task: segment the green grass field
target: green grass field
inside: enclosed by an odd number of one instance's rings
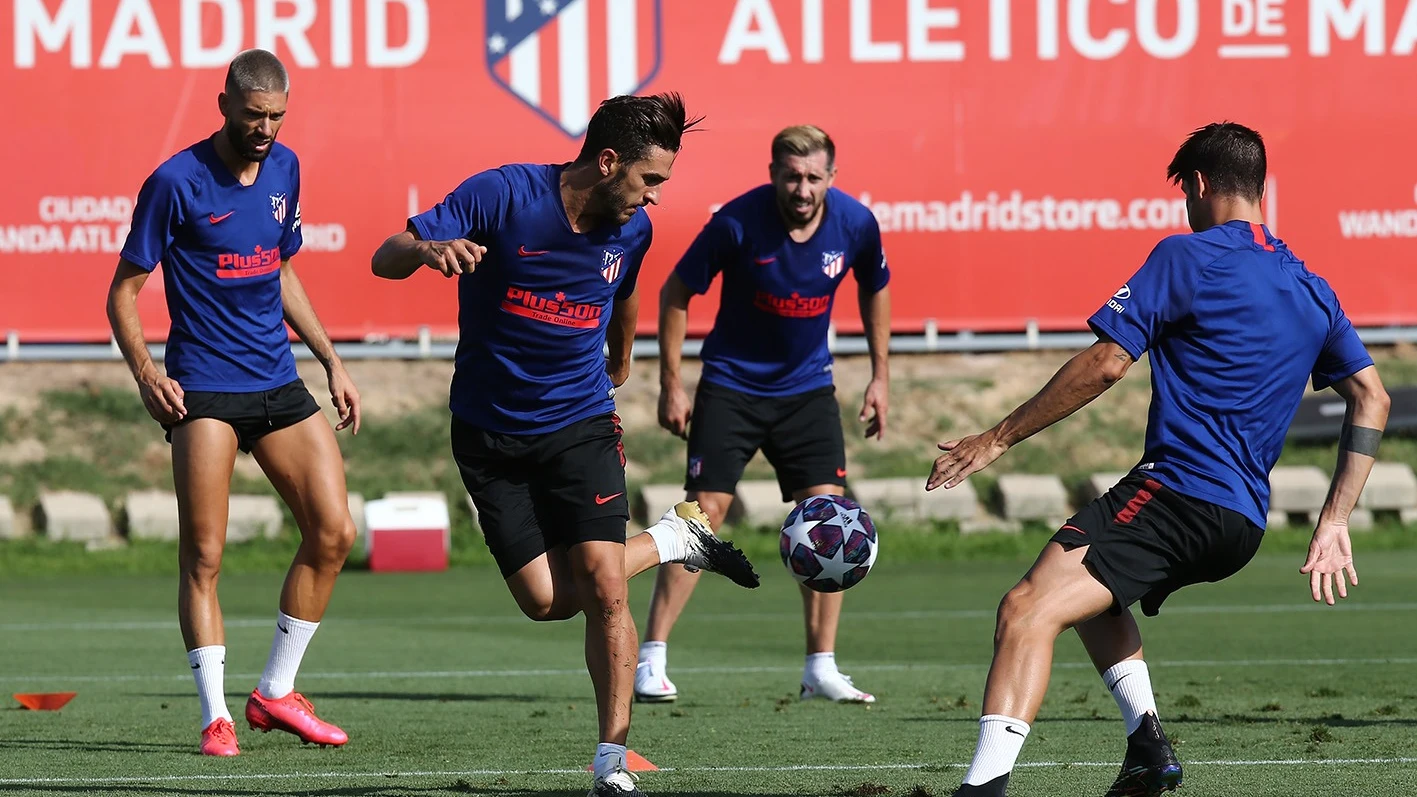
[[[297,685],[353,737],[345,749],[304,748],[288,735],[258,735],[237,721],[244,754],[233,760],[208,760],[197,755],[198,711],[173,614],[176,579],[151,575],[15,578],[0,581],[0,685],[4,692],[76,690],[79,696],[61,712],[0,711],[0,793],[47,795],[547,795],[580,797],[595,739],[595,713],[590,683],[582,668],[582,622],[536,625],[521,618],[492,569],[470,568],[434,575],[345,574]],[[797,702],[801,633],[796,589],[775,560],[759,558],[767,582],[755,593],[707,577],[671,643],[670,672],[682,692],[679,704],[636,708],[630,746],[664,769],[643,775],[640,784],[649,795],[949,795],[972,751],[997,599],[1025,568],[1022,562],[905,563],[887,559],[849,596],[838,656],[844,670],[880,698],[872,707]],[[1417,791],[1417,609],[1411,592],[1417,551],[1361,555],[1361,587],[1338,609],[1310,605],[1297,553],[1267,553],[1229,583],[1195,587],[1174,597],[1160,618],[1142,619],[1161,715],[1187,767],[1183,795],[1407,795]],[[1013,779],[1012,795],[1100,795],[1110,783],[1123,748],[1118,711],[1073,636],[1061,640],[1052,689]],[[279,575],[232,574],[221,584],[228,626],[228,696],[238,718],[270,645]],[[634,585],[634,606],[641,621],[652,580],[642,576]]]

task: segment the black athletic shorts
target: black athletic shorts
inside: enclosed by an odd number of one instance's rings
[[[302,381],[298,379],[285,385],[265,391],[245,393],[186,391],[182,399],[187,415],[176,424],[162,424],[166,440],[170,443],[173,428],[200,418],[211,418],[225,422],[235,430],[240,451],[250,453],[256,442],[266,435],[299,423],[319,412],[319,406]]]
[[[550,549],[591,541],[625,542],[629,508],[626,490],[621,426],[617,415],[607,414],[583,420],[548,434],[505,435],[477,428],[453,416],[451,432],[453,454],[464,484],[475,505],[485,540],[505,579]]]
[[[846,472],[843,433],[839,406],[832,386],[784,397],[755,396],[701,380],[697,389],[689,434],[686,491],[733,493],[748,462],[760,448],[776,473],[784,501],[791,501],[794,492],[818,485],[845,485]]]
[[[1143,472],[1135,471],[1071,518],[1051,539],[1069,550],[1086,546],[1085,562],[1114,596],[1113,615],[1139,600],[1146,616],[1155,616],[1168,596],[1180,588],[1201,582],[1216,582],[1234,575],[1252,559],[1262,542],[1263,530],[1240,513],[1180,494],[1160,484]]]

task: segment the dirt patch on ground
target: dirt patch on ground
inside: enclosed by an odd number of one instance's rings
[[[1040,386],[1066,358],[1064,351],[1005,355],[912,355],[893,358],[891,404],[886,440],[880,443],[859,439],[865,426],[856,421],[865,388],[871,376],[867,357],[838,358],[834,372],[848,435],[848,460],[861,474],[882,470],[882,462],[909,459],[928,464],[935,442],[984,428],[1006,413]],[[48,456],[86,456],[91,430],[66,429],[63,424],[41,428],[22,420],[36,414],[47,390],[99,396],[106,388],[131,393],[137,420],[143,419],[136,390],[125,366],[119,362],[15,363],[0,365],[0,417],[11,417],[9,440],[0,427],[0,462],[12,465],[41,460]],[[351,361],[346,364],[360,391],[365,418],[373,423],[446,407],[452,362],[414,359],[410,361]],[[638,446],[642,459],[630,465],[632,481],[682,468],[683,449],[657,428],[658,362],[647,359],[635,362],[630,382],[618,392],[618,409],[628,436],[652,444],[659,454]],[[323,369],[313,360],[300,361],[299,374],[332,420],[334,416]],[[132,454],[159,467],[169,456],[166,445],[157,442]],[[699,362],[686,360],[682,375],[691,392],[699,376]],[[245,456],[236,468],[241,475],[260,479],[260,469]]]
[[[42,442],[33,438],[26,438],[12,443],[0,444],[0,465],[20,465],[43,461],[48,456],[48,449]]]
[[[892,420],[898,420],[902,430],[920,428],[942,411],[996,413],[1020,394],[1041,385],[1066,358],[1066,352],[1030,354],[992,355],[900,355],[892,360]],[[361,393],[364,409],[370,418],[394,416],[432,406],[445,406],[453,369],[452,362],[431,360],[390,361],[382,360],[354,360],[346,364]],[[126,367],[120,362],[49,363],[24,362],[0,364],[0,413],[10,408],[22,414],[34,411],[46,390],[79,391],[108,387],[132,390],[137,402],[137,393]],[[658,389],[658,362],[638,360],[633,368],[631,381],[618,393],[619,412],[627,428],[655,424]],[[841,357],[834,368],[841,401],[855,412],[871,373],[866,357]],[[297,369],[311,392],[325,404],[329,395],[324,372],[317,362],[302,360]],[[699,377],[698,362],[685,361],[682,376],[690,388]]]
[[[1073,353],[1066,350],[1000,354],[899,355],[892,358],[891,405],[886,441],[863,440],[864,425],[857,420],[862,394],[871,376],[867,357],[839,357],[834,370],[848,443],[848,467],[854,476],[925,476],[936,453],[935,443],[984,430],[1036,392]],[[10,363],[0,365],[0,468],[60,457],[87,459],[100,447],[94,425],[68,428],[61,415],[48,417],[39,407],[46,391],[65,391],[70,410],[87,395],[106,402],[125,427],[114,431],[132,437],[130,457],[148,468],[165,470],[171,454],[156,430],[131,431],[145,421],[131,378],[122,362]],[[1141,454],[1150,390],[1146,361],[1136,365],[1126,379],[1093,404],[1009,453],[990,472],[1052,472],[1075,480],[1085,473],[1129,468]],[[449,361],[414,360],[406,361],[350,361],[347,365],[361,392],[367,421],[396,425],[420,414],[445,412],[453,365]],[[657,427],[658,362],[640,359],[617,399],[626,434],[630,481],[677,481],[683,476],[684,446]],[[1389,387],[1417,382],[1417,349],[1397,346],[1374,351]],[[323,369],[311,359],[299,362],[299,374],[333,420]],[[434,419],[425,433],[429,454],[444,455],[444,427]],[[255,463],[244,456],[237,466],[239,476],[263,481]],[[691,391],[699,377],[699,362],[686,360],[682,377]],[[760,458],[748,468],[752,479],[770,475]],[[131,394],[133,404],[129,413],[121,393],[115,398],[111,388]],[[60,419],[35,423],[35,415]]]

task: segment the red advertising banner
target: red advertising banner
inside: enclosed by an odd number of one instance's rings
[[[104,298],[138,188],[160,161],[220,126],[216,103],[227,61],[246,46],[271,48],[291,69],[293,87],[282,139],[301,156],[305,247],[295,261],[321,316],[337,339],[411,335],[423,324],[444,335],[455,330],[454,286],[429,272],[395,285],[371,277],[368,257],[381,241],[472,173],[508,162],[570,160],[598,100],[615,94],[680,90],[708,129],[688,137],[654,219],[655,242],[640,281],[646,300],[640,329],[652,331],[658,287],[714,207],[766,180],[770,137],[785,125],[811,121],[838,142],[838,186],[871,207],[881,224],[892,269],[896,329],[1007,329],[1075,329],[1126,280],[1159,237],[1187,230],[1180,192],[1164,181],[1165,166],[1187,131],[1224,118],[1257,127],[1270,145],[1267,220],[1312,269],[1330,279],[1355,322],[1366,326],[1417,323],[1417,149],[1410,144],[1417,124],[1417,0],[486,0],[9,0],[0,14],[0,148],[6,154],[0,204],[0,331],[17,330],[25,340],[107,340]],[[141,297],[149,335],[161,339],[167,325],[159,278]],[[849,285],[835,313],[839,329],[860,329]],[[711,294],[692,306],[692,330],[706,330],[717,302]]]

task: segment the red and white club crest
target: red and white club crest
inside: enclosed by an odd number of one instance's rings
[[[609,283],[613,283],[618,279],[621,274],[623,266],[623,252],[619,250],[608,249],[603,252],[603,266],[601,270],[602,277]]]
[[[277,223],[283,225],[287,212],[287,201],[286,194],[282,193],[278,194],[271,194],[269,197],[271,204],[272,214]]]
[[[582,137],[600,101],[613,96],[640,93],[658,71],[663,47],[661,39],[661,0],[487,0],[484,4],[460,2],[459,7],[485,7],[485,61],[495,81],[537,114],[572,138]]]
[[[823,254],[823,262],[822,271],[829,278],[835,278],[843,272],[845,267],[844,252],[827,252]]]

